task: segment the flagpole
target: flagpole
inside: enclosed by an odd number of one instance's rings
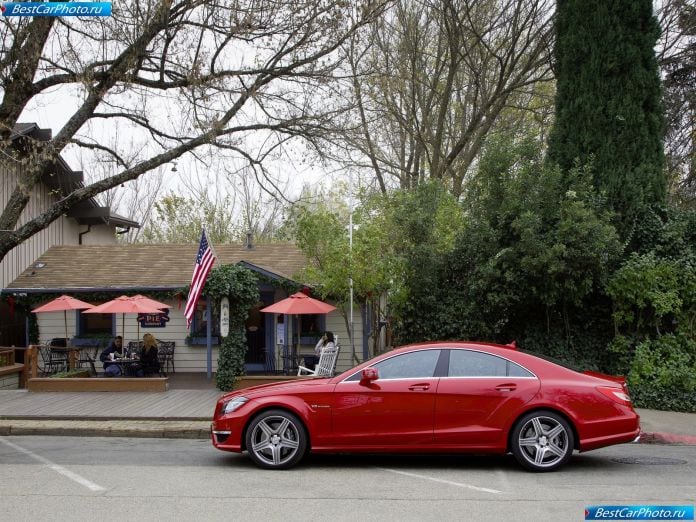
[[[220,264],[219,258],[213,244],[212,243],[207,233],[206,234],[207,241],[209,247],[213,253],[215,259],[214,262],[214,266],[219,266]],[[202,228],[203,232],[205,232],[206,231],[205,227]]]
[[[187,329],[190,329],[193,318],[196,310],[198,299],[202,296],[202,292],[205,286],[207,276],[217,260],[217,256],[205,233],[204,227],[201,234],[201,239],[197,254],[188,297],[184,314],[187,322]],[[206,296],[207,338],[207,348],[206,353],[207,373],[208,379],[212,378],[212,304],[210,296]]]
[[[207,324],[206,328],[207,344],[207,379],[210,380],[212,379],[212,300],[210,295],[206,295],[206,312]]]
[[[205,358],[206,376],[210,381],[213,377],[213,301],[209,295],[205,295]],[[204,234],[208,241],[208,247],[212,251],[216,261],[213,261],[213,266],[219,263],[217,254],[209,235]],[[203,227],[203,231],[205,234],[205,227]]]
[[[210,295],[206,295],[206,357],[207,379],[212,381],[212,300]],[[207,233],[206,234],[207,241],[209,247],[213,253],[215,260],[214,265],[219,264],[219,260],[214,247]],[[207,230],[203,226],[203,233]]]

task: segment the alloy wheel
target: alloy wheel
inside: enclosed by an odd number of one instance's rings
[[[251,424],[247,436],[247,450],[254,461],[259,465],[266,468],[286,469],[292,466],[300,460],[306,451],[306,438],[303,426],[294,415],[284,412],[268,412],[259,417]]]
[[[536,471],[550,471],[557,468],[566,462],[572,454],[573,446],[573,434],[567,422],[561,417],[553,413],[549,412],[544,414],[537,413],[524,417],[518,424],[514,432],[513,452],[518,461],[526,468]]]

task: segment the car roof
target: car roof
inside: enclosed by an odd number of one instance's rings
[[[460,349],[479,350],[508,359],[528,369],[538,376],[552,374],[561,375],[571,378],[579,378],[584,380],[588,376],[550,361],[518,350],[514,344],[508,345],[474,341],[427,341],[425,342],[413,343],[395,348],[376,357],[379,361],[401,353],[407,353],[413,351],[433,349]],[[369,366],[366,364],[376,358],[369,360],[333,377],[338,382],[351,375],[359,368]]]

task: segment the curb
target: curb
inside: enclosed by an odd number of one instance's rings
[[[210,435],[210,421],[164,421],[142,420],[74,420],[56,419],[50,420],[0,419],[0,436],[22,436],[37,435],[103,437],[158,438],[195,439],[208,439]],[[696,446],[696,436],[684,435],[662,432],[642,432],[637,443],[648,444],[679,445]]]
[[[656,432],[642,432],[639,439],[639,443],[648,444],[684,445],[696,446],[696,436],[673,434],[674,433]]]
[[[0,420],[0,436],[16,436],[41,435],[64,436],[109,437],[154,438],[199,439],[208,439],[210,435],[210,421],[181,422],[169,421],[131,421],[127,422],[115,420],[107,421],[76,421],[54,420]]]

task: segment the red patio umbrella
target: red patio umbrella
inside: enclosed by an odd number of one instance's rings
[[[336,307],[322,301],[312,298],[302,292],[298,292],[280,301],[266,307],[260,310],[260,312],[297,315],[314,314],[326,314],[336,309]],[[298,327],[297,338],[297,345],[299,348],[300,340],[300,333]]]
[[[170,305],[160,302],[142,295],[138,294],[131,298],[147,306],[153,307],[159,309],[170,308]]]
[[[301,292],[297,292],[289,297],[266,307],[259,311],[268,313],[291,314],[298,315],[301,314],[326,314],[336,309],[336,307],[319,300],[312,298]]]
[[[90,304],[67,295],[63,295],[47,303],[32,310],[33,313],[50,312],[56,312],[63,311],[64,315],[66,344],[68,344],[67,312],[69,310],[82,310],[91,308],[94,306]]]
[[[121,296],[112,300],[84,311],[84,313],[110,313],[108,314],[118,313],[122,313],[122,335],[125,339],[125,314],[132,314],[145,313],[158,314],[162,311],[155,307],[146,305],[139,299],[135,297]]]

